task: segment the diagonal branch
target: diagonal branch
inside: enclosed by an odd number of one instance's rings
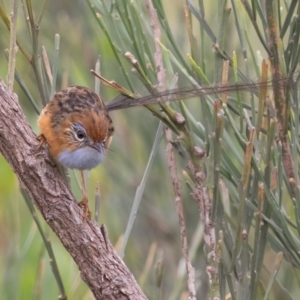
[[[43,148],[34,153],[38,143],[35,136],[24,115],[18,102],[17,96],[8,89],[0,78],[0,151],[9,163],[16,174],[20,183],[37,206],[45,220],[59,238],[78,266],[81,273],[81,277],[87,284],[93,293],[96,299],[147,299],[136,282],[133,276],[120,258],[107,238],[106,229],[103,225],[100,229],[98,225],[90,220],[82,222],[82,212],[71,192],[60,176],[56,166],[48,155],[48,151]]]

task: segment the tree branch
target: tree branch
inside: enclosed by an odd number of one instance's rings
[[[46,147],[34,152],[38,145],[36,138],[21,109],[16,95],[10,91],[0,78],[0,151],[11,166],[18,178],[20,183],[37,206],[45,220],[59,238],[78,266],[81,273],[81,277],[87,284],[93,293],[96,299],[147,299],[136,282],[133,276],[118,255],[108,240],[105,227],[99,228],[98,224],[90,220],[82,222],[82,211],[68,187],[61,177],[55,164],[48,154]]]

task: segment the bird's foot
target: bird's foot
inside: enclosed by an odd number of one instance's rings
[[[91,212],[89,210],[88,199],[85,195],[84,198],[78,203],[83,209],[83,221],[85,222],[88,218],[91,219]]]

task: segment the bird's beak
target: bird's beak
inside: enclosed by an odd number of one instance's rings
[[[104,153],[104,147],[102,143],[94,143],[88,146],[90,146],[90,147],[96,150],[100,153]]]

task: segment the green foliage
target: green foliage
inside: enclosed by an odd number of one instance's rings
[[[175,73],[179,74],[178,87],[197,87],[199,96],[187,101],[146,107],[172,129],[174,146],[182,155],[176,155],[180,179],[187,184],[183,188],[184,209],[191,260],[196,272],[197,299],[218,296],[222,299],[231,294],[232,299],[296,299],[299,288],[300,202],[299,183],[299,112],[297,83],[284,90],[282,78],[293,77],[299,65],[299,18],[300,4],[296,1],[285,1],[280,5],[266,0],[266,7],[257,1],[215,1],[195,3],[187,0],[185,9],[173,1],[152,0],[158,16],[161,33],[160,41],[154,41],[153,22],[144,1],[49,1],[48,5],[24,0],[18,10],[17,31],[18,52],[16,57],[15,90],[31,124],[35,128],[36,113],[49,99],[53,91],[71,84],[93,86],[94,79],[89,72],[101,54],[101,74],[110,80],[114,80],[136,93],[141,93],[141,86],[150,93],[157,92],[157,59],[154,55],[158,48],[162,53],[166,77],[166,88],[173,88],[177,83]],[[111,241],[120,249],[126,224],[133,224],[125,252],[124,260],[150,299],[185,299],[187,294],[186,271],[182,258],[180,236],[172,186],[165,155],[165,143],[154,143],[158,121],[143,107],[111,113],[116,129],[116,133],[105,163],[91,172],[89,179],[89,195],[92,200],[99,181],[101,192],[99,222],[107,225]],[[0,157],[1,253],[1,294],[8,299],[52,299],[59,295],[58,277],[62,278],[63,285],[69,299],[93,299],[87,288],[80,280],[76,266],[39,216],[40,229],[51,242],[51,248],[47,248],[27,208],[11,171],[6,163]],[[4,22],[0,23],[0,51],[9,47],[9,7],[8,1],[1,1],[0,16]],[[206,85],[221,83],[225,60],[229,60],[229,82],[242,82],[225,94]],[[211,222],[205,221],[200,201],[201,195],[208,197]],[[52,248],[60,275],[53,275],[49,261]],[[47,73],[46,60],[41,59],[42,45],[48,54],[53,80]],[[8,65],[3,53],[0,62],[0,77],[5,79]],[[102,99],[110,99],[117,93],[101,86]],[[80,199],[76,176],[72,172],[71,188]],[[137,216],[129,218],[134,197]],[[185,116],[185,124],[177,122],[177,112]],[[207,240],[212,232],[216,240],[211,245]],[[255,78],[264,79],[266,84],[252,83]],[[141,184],[143,174],[148,176],[145,185]],[[155,153],[154,157],[145,169],[149,156]],[[273,30],[281,39],[272,40]],[[204,157],[199,156],[200,149],[206,153]],[[127,52],[131,53],[138,62],[128,56]],[[203,86],[208,93],[199,92]],[[271,80],[275,81],[272,94]],[[41,27],[36,31],[36,22]]]

